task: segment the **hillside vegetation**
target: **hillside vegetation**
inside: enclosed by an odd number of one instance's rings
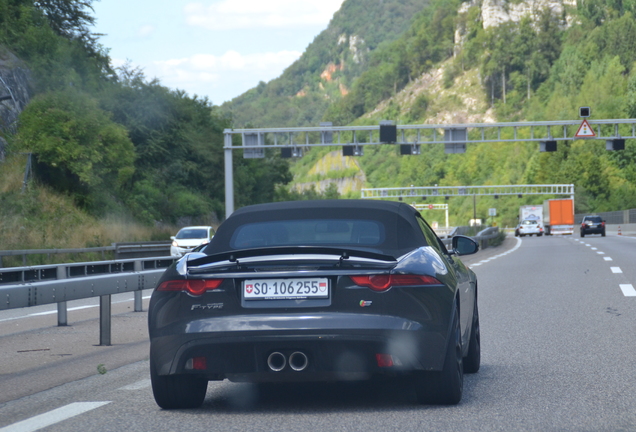
[[[434,2],[418,16],[410,29],[394,42],[373,53],[371,60],[374,64],[357,80],[349,94],[329,108],[323,120],[333,120],[335,124],[378,124],[379,120],[393,119],[399,124],[452,124],[472,122],[577,119],[579,106],[592,106],[593,119],[636,118],[636,77],[634,72],[636,29],[632,3],[598,0],[582,2],[576,7],[565,5],[560,15],[543,8],[517,21],[484,29],[481,2]],[[559,144],[556,153],[539,153],[537,144],[495,144],[469,145],[466,154],[444,154],[443,145],[425,146],[419,156],[400,157],[395,148],[384,146],[368,148],[358,162],[367,180],[366,187],[489,185],[575,183],[577,212],[604,211],[636,207],[636,144],[628,140],[624,151],[607,152],[602,141],[580,141]],[[550,196],[507,199],[481,198],[477,200],[478,216],[485,219],[489,208],[499,208],[499,224],[514,225],[519,205],[540,203]],[[465,224],[473,215],[473,200],[457,198],[451,202],[451,224]],[[294,182],[305,182],[306,162],[301,159],[292,169],[296,176]]]
[[[118,241],[127,230],[121,226],[113,235],[80,233],[79,226],[102,224],[106,233],[114,220],[146,225],[148,231],[142,236],[130,235],[130,240],[160,236],[168,240],[164,227],[173,233],[175,226],[193,223],[217,224],[224,213],[223,130],[231,124],[207,99],[164,87],[156,80],[147,80],[142,71],[125,66],[115,70],[111,68],[106,48],[99,44],[99,35],[93,34],[91,0],[58,0],[52,1],[0,0],[0,59],[14,53],[28,70],[30,101],[19,117],[17,127],[0,127],[1,137],[8,145],[0,145],[0,178],[13,178],[14,161],[21,160],[23,170],[26,165],[24,154],[33,153],[33,175],[24,194],[20,183],[6,182],[1,193],[0,249],[80,246],[71,237],[83,236],[84,244]],[[236,206],[276,200],[278,185],[291,181],[288,166],[277,157],[269,158],[265,164],[236,156],[235,162]],[[4,76],[13,76],[10,69],[2,69]],[[34,208],[39,201],[42,205],[41,210]],[[66,219],[57,213],[70,215]]]
[[[54,1],[0,0],[0,47],[17,55],[30,68],[32,100],[20,117],[17,131],[9,128],[1,134],[8,143],[6,162],[0,164],[0,177],[7,178],[1,189],[0,242],[13,248],[25,248],[64,242],[67,226],[98,224],[109,220],[134,221],[148,228],[150,238],[163,227],[195,223],[218,223],[224,212],[223,129],[229,127],[315,126],[321,121],[345,124],[375,125],[381,120],[393,120],[400,124],[447,124],[475,122],[576,119],[579,106],[592,106],[593,118],[636,118],[636,23],[636,2],[625,0],[464,1],[458,0],[346,0],[327,28],[279,78],[260,85],[221,107],[146,79],[142,71],[125,67],[113,71],[98,35],[92,34],[91,0],[58,0]],[[287,199],[358,197],[360,187],[380,187],[575,183],[577,213],[636,207],[636,145],[628,140],[625,151],[607,152],[602,141],[559,143],[557,153],[540,153],[535,143],[469,145],[466,154],[445,154],[442,145],[423,146],[421,155],[401,157],[394,146],[370,147],[360,159],[343,158],[336,147],[310,151],[291,164],[273,152],[263,160],[244,159],[235,151],[234,165],[236,206]],[[544,197],[477,198],[477,217],[485,218],[488,208],[497,207],[499,216],[492,222],[514,225],[518,205],[540,203]],[[465,224],[473,215],[473,198],[451,200],[451,225]],[[23,194],[18,175],[27,152],[33,152],[35,176]],[[113,241],[110,237],[88,233],[81,236],[87,244]],[[51,212],[68,214],[70,219],[46,216]],[[36,231],[35,240],[19,232]],[[38,200],[47,211],[35,210]]]
[[[281,76],[267,83],[262,82],[256,87],[222,106],[223,110],[231,115],[234,127],[257,127],[278,126],[293,127],[303,125],[317,126],[328,108],[348,93],[360,75],[373,66],[369,59],[372,53],[395,40],[408,30],[413,17],[429,4],[430,0],[385,0],[379,1],[357,0],[346,0],[335,14],[326,30],[320,33],[297,61],[286,69]]]

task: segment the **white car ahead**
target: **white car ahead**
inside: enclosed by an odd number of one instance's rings
[[[542,227],[537,220],[523,220],[517,227],[515,231],[515,236],[519,236],[522,237],[526,235],[532,236],[530,235],[542,236],[544,231]]]
[[[215,233],[214,227],[209,226],[191,226],[180,229],[176,236],[171,236],[172,243],[170,249],[170,253],[172,257],[180,257],[191,251],[198,246],[208,243]]]

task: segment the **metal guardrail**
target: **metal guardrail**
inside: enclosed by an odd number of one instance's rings
[[[479,232],[474,236],[469,236],[479,243],[480,249],[484,249],[488,247],[492,239],[498,237],[499,233],[499,227],[489,227]],[[445,238],[441,238],[441,240],[447,248],[451,245],[452,241],[452,237],[456,235],[465,235],[465,233],[469,227],[455,227],[449,235]]]
[[[56,254],[72,254],[95,253],[100,253],[103,260],[106,252],[113,252],[116,260],[130,258],[170,256],[170,241],[154,241],[152,242],[136,242],[114,243],[110,246],[85,248],[57,249],[39,249],[17,250],[8,250],[0,251],[0,268],[3,267],[2,256],[22,256],[23,265],[27,266],[27,255],[47,255],[47,257]]]
[[[141,296],[142,290],[154,288],[165,269],[174,262],[174,258],[168,257],[147,258],[80,263],[11,268],[0,268],[0,310],[29,307],[56,303],[58,307],[58,326],[67,325],[67,301],[96,297],[100,297],[100,345],[111,345],[110,333],[111,323],[111,294],[135,292],[135,311],[141,311],[142,300]]]

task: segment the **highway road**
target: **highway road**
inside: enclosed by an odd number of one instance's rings
[[[419,406],[409,380],[361,383],[258,386],[225,382],[210,382],[206,401],[201,409],[168,411],[159,410],[151,396],[147,356],[98,374],[93,363],[89,365],[93,372],[62,384],[31,391],[30,396],[14,398],[0,403],[0,432],[41,430],[70,432],[135,430],[140,431],[304,431],[311,430],[352,431],[365,430],[436,431],[636,431],[636,372],[636,237],[609,235],[605,237],[585,236],[507,238],[504,246],[487,249],[465,259],[478,275],[482,344],[482,370],[465,378],[464,398],[457,407]],[[42,330],[7,330],[16,320],[3,321],[0,314],[0,345],[5,349],[7,338],[29,338],[44,334]],[[48,368],[18,371],[33,383],[44,378]],[[146,313],[128,312],[129,303],[114,319],[136,321]],[[71,335],[88,345],[96,343],[98,335],[90,336]],[[15,380],[15,373],[0,374],[0,393],[5,393],[6,375]],[[105,351],[134,342],[121,340],[112,347],[98,347]],[[90,326],[88,318],[76,322],[70,327]],[[49,327],[47,331],[59,338],[58,327]],[[124,337],[113,329],[113,341]],[[137,343],[145,350],[148,345],[140,339]],[[98,361],[98,357],[87,356],[89,362]]]

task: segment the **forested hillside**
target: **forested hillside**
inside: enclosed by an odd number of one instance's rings
[[[235,127],[249,127],[281,126],[290,127],[310,125],[317,126],[329,106],[348,94],[359,76],[374,65],[370,60],[373,52],[398,38],[408,29],[413,19],[431,0],[346,0],[330,22],[328,28],[319,34],[306,50],[299,60],[287,68],[281,76],[267,83],[262,82],[256,87],[222,106],[223,110],[230,113]]]
[[[15,54],[29,71],[30,101],[19,117],[18,128],[3,128],[2,133],[7,143],[7,161],[20,154],[32,153],[35,158],[33,187],[43,186],[70,197],[82,210],[96,216],[121,215],[149,224],[164,223],[212,222],[224,214],[223,129],[230,124],[208,100],[188,96],[184,92],[164,87],[157,80],[147,80],[142,71],[125,67],[113,70],[105,47],[100,45],[99,36],[92,33],[93,16],[90,1],[62,0],[45,1],[19,0],[0,0],[0,51]],[[288,182],[291,178],[287,165],[274,158],[262,165],[238,157],[235,161],[236,195],[237,205],[274,200],[276,185]],[[8,191],[2,197],[4,210],[17,207],[6,205],[20,198]]]
[[[126,67],[112,69],[107,48],[99,44],[99,36],[93,33],[92,0],[0,0],[0,74],[3,100],[0,112],[0,249],[36,249],[102,246],[121,241],[168,240],[178,227],[189,224],[218,224],[224,215],[223,129],[231,125],[208,100],[189,96],[180,90],[163,87],[159,81],[146,79],[142,70]],[[278,187],[291,181],[290,167],[275,156],[257,162],[236,156],[234,166],[236,206],[276,200]],[[16,99],[19,84],[21,99]]]
[[[393,119],[399,124],[419,123],[452,124],[473,122],[577,119],[579,106],[592,106],[593,119],[630,118],[636,117],[636,77],[634,69],[636,38],[634,2],[594,0],[584,2],[551,2],[552,8],[536,9],[517,21],[508,20],[486,28],[484,6],[496,4],[504,17],[506,9],[521,5],[520,1],[463,2],[457,1],[434,1],[418,15],[411,28],[395,41],[380,48],[372,54],[369,68],[354,84],[350,93],[328,108],[323,119],[339,124],[378,124],[379,120]],[[451,185],[575,183],[577,212],[603,211],[636,207],[636,145],[628,140],[624,151],[607,152],[602,141],[583,141],[560,143],[556,153],[540,153],[536,144],[498,144],[470,145],[465,154],[444,154],[443,146],[427,146],[419,156],[399,157],[396,149],[387,146],[370,148],[358,160],[367,180],[366,187],[387,187]],[[491,206],[499,209],[498,223],[513,225],[518,205],[540,203],[544,197],[526,197],[522,200],[479,199],[477,215],[484,217]],[[473,213],[472,199],[463,202],[459,199],[452,204],[452,224],[466,223]],[[305,183],[310,167],[301,158],[293,168],[296,183]]]
[[[249,126],[313,126],[322,121],[344,124],[377,124],[381,120],[393,120],[400,124],[450,124],[476,122],[576,119],[579,106],[592,106],[593,119],[636,117],[636,45],[635,2],[631,0],[469,0],[346,0],[327,28],[279,78],[260,85],[221,107],[145,78],[143,71],[126,67],[112,70],[107,51],[92,30],[91,0],[0,0],[0,57],[13,52],[28,68],[31,101],[19,117],[18,127],[3,127],[1,136],[7,143],[5,159],[0,165],[0,239],[13,235],[15,248],[22,248],[20,229],[37,230],[44,219],[48,224],[63,223],[35,204],[46,194],[49,209],[76,207],[79,219],[120,216],[152,226],[198,222],[210,223],[224,214],[223,128]],[[559,143],[557,153],[540,153],[534,143],[469,145],[466,154],[445,154],[442,145],[424,146],[420,156],[399,157],[394,146],[370,147],[361,158],[339,160],[338,148],[313,150],[291,164],[272,153],[264,160],[245,160],[235,151],[236,206],[275,200],[346,196],[357,197],[359,187],[552,183],[575,183],[577,212],[613,210],[636,207],[636,145],[628,141],[624,151],[608,152],[601,141]],[[512,225],[518,205],[539,203],[543,197],[477,200],[478,216],[483,217],[492,206],[499,209],[498,223]],[[464,224],[473,214],[473,202],[457,200],[451,206],[451,224]],[[27,152],[35,155],[34,177],[22,195],[20,177]],[[61,239],[50,239],[52,230],[38,235],[42,245],[60,246]]]

